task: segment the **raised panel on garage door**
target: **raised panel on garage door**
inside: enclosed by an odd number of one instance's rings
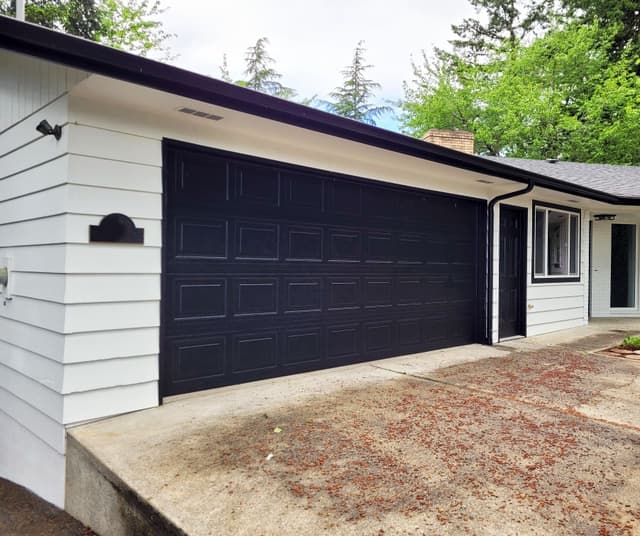
[[[161,343],[162,393],[168,395],[479,341],[483,323],[481,303],[484,202],[329,173],[176,142],[165,142],[165,203]]]

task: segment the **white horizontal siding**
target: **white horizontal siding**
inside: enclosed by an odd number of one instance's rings
[[[65,333],[92,332],[97,331],[154,327],[159,326],[159,301],[131,302],[121,302],[73,304],[63,306],[65,313]]]
[[[0,318],[3,318],[31,326],[58,333],[64,333],[65,329],[65,310],[63,305],[43,300],[16,296],[7,306],[0,307]]]
[[[582,309],[584,305],[584,296],[581,294],[577,296],[573,296],[552,298],[553,297],[534,300],[530,298],[528,301],[530,314],[557,310]],[[579,291],[583,291],[581,287]]]
[[[64,370],[64,384],[62,390],[64,394],[102,389],[120,385],[137,384],[153,382],[158,380],[158,362],[157,355],[149,355],[124,358],[106,359],[90,362],[77,363],[65,365]]]
[[[12,223],[0,224],[0,248],[69,243],[84,244],[89,243],[89,229],[91,225],[99,225],[102,216],[88,216],[73,214],[63,214],[56,216],[51,216]],[[144,242],[146,246],[161,247],[161,238],[162,228],[161,221],[135,218],[133,220],[135,225],[144,229]]]
[[[63,154],[56,159],[42,163],[34,167],[24,170],[9,177],[0,180],[0,201],[5,201],[38,192],[64,183],[67,169],[69,164],[69,156]]]
[[[49,417],[56,422],[60,423],[62,416],[62,408],[63,398],[60,394],[38,382],[4,365],[0,364],[0,387]]]
[[[529,300],[540,300],[556,298],[561,298],[583,296],[583,289],[584,285],[581,283],[539,283],[534,285],[530,285],[528,291]]]
[[[66,394],[64,398],[64,422],[70,424],[97,418],[153,407],[158,404],[158,389],[156,381],[131,385],[122,385],[79,393]]]
[[[66,239],[66,223],[65,216],[51,216],[49,217],[41,218],[11,223],[0,223],[0,248],[17,247],[40,245],[63,244]]]
[[[57,361],[62,362],[64,358],[65,344],[65,338],[63,334],[52,331],[28,324],[13,320],[7,317],[0,317],[0,332],[2,335],[2,339],[10,344]]]
[[[11,257],[12,287],[28,294],[29,298],[18,296],[6,304],[0,295],[0,436],[0,475],[26,486],[59,505],[63,504],[64,474],[63,376],[64,338],[59,332],[64,325],[64,312],[60,306],[42,299],[37,286],[32,287],[27,279],[20,280],[23,271],[63,272],[65,263],[63,243],[66,239],[63,219],[51,216],[50,196],[44,193],[66,182],[67,127],[63,128],[62,140],[42,135],[35,130],[36,125],[45,118],[52,124],[66,125],[68,117],[68,98],[64,94],[80,77],[65,68],[0,51],[0,200],[0,258]],[[53,275],[48,278],[46,295],[64,295],[64,279]],[[59,245],[39,246],[46,242]]]
[[[157,274],[161,273],[160,258],[160,247],[143,247],[132,245],[94,244],[68,244],[60,245],[28,246],[15,248],[11,247],[0,249],[0,257],[8,256],[13,258],[15,272],[79,273],[107,274],[111,273],[130,274]]]
[[[142,247],[134,245],[121,245],[103,244],[77,245],[73,244],[66,247],[66,260],[65,273],[124,274],[161,274],[161,249],[156,247]]]
[[[130,134],[121,130],[110,130],[101,128],[97,125],[86,125],[74,123],[69,125],[70,150],[73,154],[94,157],[98,159],[109,159],[117,161],[152,166],[159,168],[163,165],[160,139]]]
[[[68,275],[66,279],[66,285],[65,302],[70,303],[109,302],[146,301],[160,301],[160,274],[80,274],[78,275]]]
[[[0,202],[0,224],[28,220],[66,213],[89,215],[94,214],[103,216],[113,212],[123,213],[132,218],[151,219],[161,220],[161,194],[134,191],[116,190],[98,187],[89,187],[73,184],[63,184],[33,194]]]
[[[62,363],[48,358],[25,349],[11,344],[5,341],[0,341],[0,364],[12,369],[44,385],[50,389],[60,392],[63,386],[63,367]]]
[[[65,456],[34,434],[33,429],[37,427],[35,422],[31,424],[28,416],[22,416],[20,421],[8,415],[4,410],[0,408],[0,454],[0,477],[20,483],[60,508],[64,508],[64,494]],[[59,432],[64,435],[64,427],[59,425]]]
[[[0,317],[15,321],[58,333],[71,333],[95,331],[125,329],[159,326],[159,301],[90,303],[74,304],[66,304],[20,296],[14,296],[10,306],[0,308]]]
[[[34,272],[57,273],[64,273],[65,269],[65,247],[62,243],[58,245],[28,246],[22,247],[9,247],[0,249],[0,257],[11,257],[13,264],[13,270],[16,272]]]
[[[71,274],[27,273],[14,273],[13,288],[13,296],[19,296],[35,298],[61,303],[84,303],[105,302],[148,301],[160,299],[160,275],[137,274],[133,275],[123,274]]]
[[[25,119],[12,126],[4,135],[0,135],[0,157],[5,155],[19,148],[25,147],[45,136],[37,131],[36,127],[41,117],[46,116],[47,121],[52,125],[66,125],[68,114],[68,95],[61,95],[49,103],[39,109],[36,115],[31,119]]]
[[[9,95],[2,90],[1,106],[4,111],[12,107],[8,116],[0,112],[0,122],[5,130],[0,135],[0,257],[10,257],[12,262],[12,286],[31,295],[28,299],[18,295],[5,305],[0,296],[0,410],[10,419],[18,437],[13,438],[21,448],[20,455],[12,460],[13,464],[34,468],[44,478],[52,467],[44,467],[50,456],[62,468],[61,457],[64,452],[63,399],[62,395],[64,339],[60,332],[64,325],[64,312],[60,306],[40,299],[38,288],[30,288],[27,280],[20,281],[21,271],[60,272],[64,270],[64,224],[60,218],[50,218],[49,197],[42,193],[63,184],[66,179],[66,164],[67,140],[64,135],[59,141],[52,136],[42,136],[34,127],[45,117],[51,124],[66,125],[68,113],[68,99],[64,94],[77,79],[62,67],[52,67],[21,56],[18,61],[10,54],[0,51],[0,59],[10,58],[8,71],[3,68],[0,78],[5,82],[7,76],[12,76],[19,94]],[[48,281],[47,294],[64,295],[64,279],[52,275]],[[52,483],[46,481],[31,489],[43,489],[43,495],[50,499],[62,496],[59,489],[51,496]],[[16,471],[18,482],[29,486],[31,469]],[[19,67],[32,72],[28,82],[11,70]],[[52,471],[51,480],[61,481],[64,473]],[[28,460],[29,452],[43,456],[41,460]],[[61,244],[41,247],[43,234],[50,243]],[[0,461],[0,472],[11,473]],[[0,454],[2,460],[6,450],[4,445]],[[29,219],[34,221],[17,223]]]
[[[159,351],[159,328],[138,328],[124,330],[102,331],[70,334],[65,337],[65,363],[69,363],[126,357],[142,355],[157,355]]]
[[[32,434],[36,436],[50,447],[60,454],[64,454],[64,445],[65,433],[64,428],[58,419],[53,418],[40,410],[24,401],[21,397],[16,395],[0,386],[0,406],[3,412],[20,423],[28,424]],[[58,405],[61,407],[62,403],[62,396],[60,396]]]
[[[68,180],[71,183],[125,190],[130,190],[162,194],[161,169],[159,165],[150,165],[72,154],[69,158]]]
[[[585,325],[585,322],[583,318],[575,318],[577,319],[565,320],[556,320],[551,322],[532,325],[528,326],[528,336],[534,336],[556,331],[578,327]]]
[[[67,152],[68,143],[67,128],[65,127],[63,134],[60,140],[56,140],[54,136],[43,136],[38,138],[34,141],[2,156],[0,171],[0,180],[3,180],[13,175],[38,166],[65,155]],[[11,137],[11,129],[0,136]]]
[[[565,322],[575,320],[577,321],[582,319],[583,315],[583,306],[576,307],[562,308],[558,307],[551,309],[539,311],[531,310],[528,315],[528,323],[529,327],[560,322]]]

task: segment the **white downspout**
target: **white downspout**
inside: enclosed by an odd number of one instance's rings
[[[16,0],[16,19],[22,21],[26,20],[25,19],[25,0]]]

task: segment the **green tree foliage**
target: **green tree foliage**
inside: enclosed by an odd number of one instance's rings
[[[374,106],[371,101],[374,97],[376,90],[380,89],[381,85],[367,78],[365,72],[373,66],[367,64],[364,56],[365,50],[363,41],[360,41],[355,49],[352,63],[341,71],[344,78],[343,84],[329,94],[333,101],[327,103],[327,108],[336,114],[363,122],[375,125],[375,119],[384,113],[391,110],[388,106]]]
[[[25,17],[27,21],[89,39],[144,56],[153,51],[165,58],[171,57],[167,44],[172,35],[163,30],[162,24],[156,17],[163,12],[160,0],[29,0],[25,7]],[[15,0],[0,0],[0,14],[15,15]]]
[[[27,21],[50,28],[59,30],[89,39],[95,39],[100,28],[101,20],[99,9],[94,0],[31,0],[25,4],[25,17]],[[15,0],[0,0],[0,14],[12,16],[15,14]]]
[[[640,135],[640,79],[634,71],[638,64],[637,48],[629,45],[619,49],[620,23],[604,25],[593,17],[588,23],[584,9],[572,19],[561,18],[542,36],[523,42],[522,35],[492,50],[482,61],[457,53],[426,55],[414,67],[414,81],[405,85],[405,97],[401,104],[401,123],[405,132],[419,136],[430,128],[456,128],[475,132],[477,150],[482,154],[542,159],[560,157],[574,161],[626,164],[640,164],[640,148],[635,141]]]
[[[100,0],[99,7],[101,18],[101,23],[97,36],[97,40],[114,47],[145,56],[152,52],[158,54],[164,59],[171,59],[171,54],[166,42],[173,36],[164,30],[162,24],[157,18],[164,10],[159,0]]]
[[[603,27],[615,29],[613,39],[609,52],[612,59],[618,59],[625,55],[634,54],[637,58],[640,53],[640,5],[637,0],[563,0],[563,5],[566,11],[566,15],[586,24],[596,23]],[[636,73],[640,75],[640,61],[637,61],[635,69]]]
[[[258,39],[254,45],[248,48],[245,54],[245,63],[246,67],[244,73],[248,77],[244,80],[239,80],[235,82],[236,84],[271,95],[287,99],[292,99],[296,94],[294,89],[284,86],[280,81],[282,75],[276,71],[273,65],[275,61],[269,54],[266,47],[269,43],[268,38],[263,37]],[[223,66],[226,69],[226,57]],[[226,74],[228,77],[228,68]]]

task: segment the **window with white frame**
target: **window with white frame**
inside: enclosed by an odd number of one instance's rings
[[[534,270],[534,282],[549,281],[556,279],[579,281],[580,219],[580,212],[572,210],[538,204],[534,204],[533,266]]]

